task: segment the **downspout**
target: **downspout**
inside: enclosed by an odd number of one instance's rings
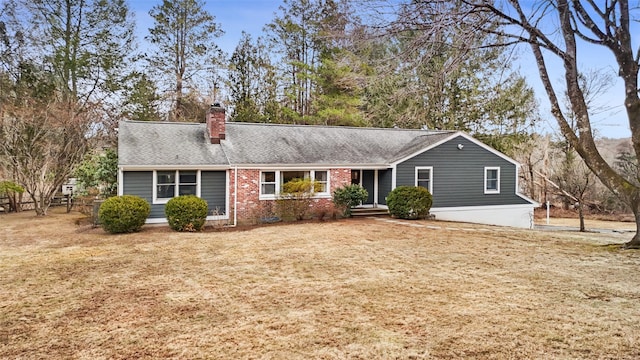
[[[234,220],[233,227],[237,227],[237,198],[238,184],[237,180],[238,174],[237,170],[238,172],[237,164],[234,169]]]
[[[118,186],[117,191],[118,196],[122,196],[123,194],[123,180],[124,182],[123,175],[123,168],[122,166],[118,166],[117,181]]]
[[[234,170],[234,199],[233,203],[234,211],[234,220],[233,225],[227,225],[231,227],[236,227],[237,225],[237,176],[238,178],[237,170],[237,165],[235,165]],[[223,145],[223,144],[222,140],[220,143],[220,147],[229,165],[231,164],[231,162],[228,157]]]

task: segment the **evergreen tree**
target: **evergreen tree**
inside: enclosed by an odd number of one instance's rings
[[[26,2],[17,2],[9,0],[5,8],[13,8],[9,13],[9,23],[15,32],[19,34],[32,56],[33,63],[39,63],[46,67],[51,67],[57,81],[57,90],[63,100],[68,101],[80,100],[83,104],[89,101],[101,101],[111,97],[122,88],[123,78],[129,63],[128,59],[133,49],[133,35],[135,23],[125,0],[88,0],[84,1],[64,0],[34,0]]]
[[[173,121],[185,121],[185,109],[184,98],[186,89],[196,90],[206,74],[214,72],[214,66],[218,63],[223,55],[213,40],[223,34],[219,24],[215,23],[215,17],[204,9],[205,2],[197,0],[163,0],[161,5],[154,6],[149,13],[154,20],[154,26],[149,29],[150,34],[146,38],[154,47],[152,53],[147,59],[150,66],[163,74],[163,79],[172,97],[172,108],[169,119]]]
[[[373,44],[369,61],[375,69],[365,96],[365,108],[372,125],[385,127],[390,126],[464,131],[469,132],[503,151],[510,151],[515,143],[523,140],[531,133],[537,106],[532,88],[528,86],[524,78],[510,69],[510,61],[504,49],[483,46],[495,40],[491,35],[474,33],[472,28],[456,24],[444,24],[435,20],[434,8],[441,12],[446,8],[453,12],[460,5],[456,3],[443,3],[411,2],[397,8],[398,20],[392,24],[390,32]],[[420,27],[430,28],[428,34]]]
[[[256,122],[268,122],[277,121],[277,111],[279,107],[276,96],[276,88],[275,73],[269,57],[261,38],[254,42],[249,34],[243,32],[242,37],[229,62],[228,85],[234,110],[231,119],[235,121]]]
[[[137,72],[132,75],[134,82],[128,91],[124,105],[124,111],[125,117],[131,120],[146,121],[156,121],[161,120],[158,108],[160,98],[157,92],[156,83],[149,79],[146,74]]]

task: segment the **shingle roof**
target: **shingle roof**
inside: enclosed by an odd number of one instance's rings
[[[430,132],[419,130],[368,128],[295,125],[240,123],[227,123],[226,136],[223,146],[231,164],[282,164],[347,165],[380,165],[389,164],[408,148],[415,148],[415,144],[425,147],[430,143],[451,135],[451,132]]]
[[[173,165],[188,166],[217,165],[228,165],[228,161],[220,145],[212,145],[205,135],[205,124],[189,123],[155,122],[127,121],[120,121],[118,135],[119,144],[118,148],[119,164],[130,166],[169,166]]]
[[[437,131],[295,125],[243,123],[226,123],[226,139],[220,144],[211,144],[205,136],[206,124],[122,121],[119,130],[119,161],[121,165],[160,165],[164,166],[183,165],[337,165],[383,166],[417,152],[454,134],[449,131]]]

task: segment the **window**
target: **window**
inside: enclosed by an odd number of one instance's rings
[[[282,185],[286,183],[295,179],[309,179],[310,177],[310,172],[308,171],[283,171],[281,172],[280,181],[280,185]]]
[[[415,185],[423,187],[427,189],[431,193],[433,193],[432,186],[432,182],[433,167],[416,167],[415,172]]]
[[[173,197],[185,195],[194,195],[199,196],[198,192],[199,172],[194,170],[190,171],[183,171],[178,170],[174,171],[156,171],[154,178],[154,203],[165,203]]]
[[[288,170],[286,171],[262,171],[260,177],[260,197],[264,199],[274,199],[277,194],[281,192],[282,185],[294,179],[309,179],[315,183],[315,196],[324,196],[329,195],[329,173],[325,170]]]
[[[175,176],[176,172],[174,171],[169,172],[165,171],[159,172],[156,173],[157,184],[155,189],[157,189],[155,198],[159,199],[172,198],[175,196],[176,178]]]
[[[484,180],[485,185],[484,194],[495,194],[500,193],[500,167],[485,167],[485,173]]]
[[[260,195],[276,195],[276,172],[261,172],[261,190]]]
[[[178,192],[179,196],[186,195],[196,195],[197,185],[197,176],[196,171],[191,171],[187,172],[179,172],[179,190]]]
[[[328,193],[328,172],[326,171],[315,171],[314,174],[315,188],[315,192],[318,193]]]

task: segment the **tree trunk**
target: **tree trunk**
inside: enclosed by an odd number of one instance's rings
[[[47,215],[47,211],[49,207],[51,204],[51,199],[47,199],[47,195],[41,193],[36,196],[31,195],[32,199],[34,203],[34,208],[37,216],[45,216]]]
[[[640,249],[640,200],[634,200],[632,204],[632,212],[633,210],[636,226],[636,233],[632,239],[628,242],[623,245],[623,248],[628,249]]]
[[[583,205],[582,201],[579,201],[578,204],[579,221],[580,225],[580,232],[585,232],[584,214],[583,211]]]

